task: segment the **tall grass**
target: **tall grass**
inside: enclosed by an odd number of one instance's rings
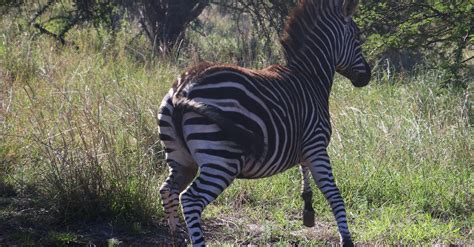
[[[0,128],[0,186],[24,195],[43,199],[62,221],[110,219],[146,222],[154,217],[162,218],[158,189],[167,174],[158,137],[155,116],[160,101],[175,77],[186,67],[203,58],[260,67],[279,60],[247,51],[246,55],[233,57],[249,47],[247,43],[238,41],[228,32],[209,29],[207,38],[190,31],[191,44],[169,58],[159,58],[149,52],[144,40],[134,37],[138,32],[128,25],[114,36],[99,29],[74,30],[69,37],[80,48],[60,47],[47,37],[37,36],[13,19],[3,18],[0,27],[0,74],[2,106]],[[329,150],[336,178],[348,207],[349,219],[357,241],[366,242],[395,243],[438,242],[461,243],[472,242],[473,202],[473,132],[470,120],[470,94],[440,89],[441,72],[420,70],[416,75],[388,77],[381,70],[369,87],[354,89],[346,79],[336,78],[331,98],[333,137]],[[204,212],[205,221],[214,219],[232,223],[220,229],[222,239],[213,239],[214,243],[221,244],[225,241],[244,243],[262,243],[275,242],[316,244],[328,239],[337,239],[332,217],[325,199],[320,193],[315,193],[314,203],[319,223],[328,229],[316,236],[301,233],[300,215],[303,203],[299,196],[300,176],[296,168],[274,177],[260,180],[238,180]],[[215,29],[232,29],[215,25]]]
[[[81,50],[62,48],[47,38],[19,34],[13,30],[3,36],[2,69],[2,86],[6,103],[5,118],[1,131],[2,139],[0,150],[9,172],[9,180],[20,188],[35,188],[65,220],[92,219],[111,216],[147,218],[160,212],[159,201],[157,193],[164,168],[154,115],[168,84],[177,73],[178,69],[165,62],[156,65],[142,62],[124,53],[125,49],[119,42],[117,47],[108,44],[97,37],[98,32],[88,31],[77,33],[76,41]],[[120,33],[118,38],[128,38],[126,33]]]

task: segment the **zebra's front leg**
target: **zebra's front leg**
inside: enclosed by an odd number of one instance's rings
[[[174,161],[169,161],[169,167],[170,173],[168,177],[162,185],[160,189],[160,193],[164,210],[166,220],[167,219],[171,234],[176,237],[177,228],[179,227],[179,220],[177,212],[179,207],[179,195],[191,182],[195,176],[197,172],[197,168],[195,164],[191,165],[193,166],[186,167]]]
[[[317,186],[324,195],[331,207],[334,216],[337,222],[339,232],[342,246],[353,246],[350,232],[348,228],[346,213],[344,202],[339,190],[335,182],[330,163],[330,160],[326,150],[323,150],[313,157],[308,160],[309,168],[315,181]]]
[[[309,170],[308,166],[304,165],[300,165],[300,171],[302,175],[302,182],[301,195],[304,202],[303,217],[303,224],[308,227],[313,227],[315,224],[315,212],[312,206],[312,194],[313,196],[312,190],[310,185]]]

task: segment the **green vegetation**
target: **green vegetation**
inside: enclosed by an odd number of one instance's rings
[[[213,14],[231,19],[236,26],[233,35],[238,34],[245,41],[249,41],[247,48],[255,49],[250,54],[238,53],[238,56],[247,56],[252,62],[259,53],[268,58],[274,56],[274,42],[283,29],[285,20],[292,7],[297,4],[297,0],[165,0],[159,2],[152,0],[73,0],[67,3],[57,0],[40,1],[34,2],[5,0],[0,3],[0,13],[7,13],[11,11],[20,11],[30,16],[26,22],[40,34],[56,39],[60,44],[76,46],[74,38],[68,37],[71,30],[88,26],[105,29],[110,32],[115,33],[119,31],[123,23],[132,23],[141,30],[139,36],[147,39],[153,56],[159,54],[168,54],[187,46],[186,30],[190,28],[204,32],[209,22],[202,23],[202,11],[213,9],[217,11]],[[359,10],[354,17],[366,38],[365,49],[376,66],[387,59],[399,70],[412,70],[414,65],[427,64],[443,70],[443,79],[438,82],[445,86],[453,86],[464,91],[469,86],[466,77],[472,74],[468,62],[474,58],[471,53],[474,37],[474,18],[472,14],[474,5],[470,0],[445,1],[441,0],[384,0],[382,1],[360,1]]]
[[[467,62],[474,58],[468,51],[473,47],[474,18],[472,14],[474,5],[472,1],[466,0],[449,1],[435,0],[405,1],[386,0],[384,1],[368,1],[362,4],[356,20],[363,28],[367,37],[366,47],[374,57],[378,53],[394,54],[399,53],[398,66],[405,67],[410,67],[410,63],[421,63],[435,64],[436,68],[444,70],[442,84],[449,84],[458,88],[466,89],[469,83],[465,79]]]
[[[262,67],[276,61],[278,57],[269,59],[260,53],[255,56],[243,56],[251,41],[234,35],[231,27],[215,23],[208,38],[190,30],[190,46],[165,58],[155,58],[144,37],[135,38],[139,30],[125,23],[114,35],[101,28],[84,28],[71,31],[67,37],[80,49],[59,46],[47,36],[39,36],[23,24],[24,20],[12,14],[0,21],[0,243],[28,245],[58,245],[85,244],[96,241],[112,246],[154,236],[154,243],[170,241],[166,235],[158,190],[167,173],[158,139],[155,115],[161,100],[176,76],[187,67],[202,58],[224,62],[237,62],[254,67]],[[350,225],[357,243],[382,244],[409,244],[432,243],[472,244],[474,178],[473,167],[474,161],[471,99],[472,77],[467,90],[459,91],[438,87],[446,74],[442,71],[420,69],[410,74],[394,74],[388,70],[376,70],[371,85],[362,89],[353,88],[347,80],[339,78],[335,81],[331,101],[332,122],[334,127],[330,150],[336,179],[342,191],[348,208]],[[314,207],[317,213],[316,228],[304,228],[301,221],[302,201],[299,195],[301,178],[296,168],[267,179],[237,181],[204,212],[204,226],[211,244],[298,244],[303,245],[330,244],[338,241],[335,225],[327,203],[320,193],[315,193]],[[109,232],[97,237],[96,232]]]

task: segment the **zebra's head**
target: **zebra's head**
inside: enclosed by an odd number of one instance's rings
[[[343,28],[343,36],[340,48],[340,54],[336,64],[336,71],[350,80],[355,87],[362,87],[367,85],[371,78],[371,69],[366,60],[363,56],[361,46],[361,34],[360,30],[355,23],[352,18],[358,4],[358,0],[342,0],[341,9]]]

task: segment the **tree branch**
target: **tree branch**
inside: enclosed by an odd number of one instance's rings
[[[35,23],[36,19],[42,15],[56,0],[48,0],[48,2],[43,6],[34,14],[32,18],[29,22],[29,25],[33,25],[31,24]]]
[[[62,36],[51,32],[39,24],[38,23],[34,23],[32,26],[39,30],[40,33],[45,34],[51,37],[52,37],[61,43],[61,45],[68,45],[72,46],[76,49],[79,49],[79,47],[72,42],[66,41]]]
[[[469,61],[473,59],[474,59],[474,56],[470,56],[472,57],[466,59],[462,61],[461,60],[461,64]]]

